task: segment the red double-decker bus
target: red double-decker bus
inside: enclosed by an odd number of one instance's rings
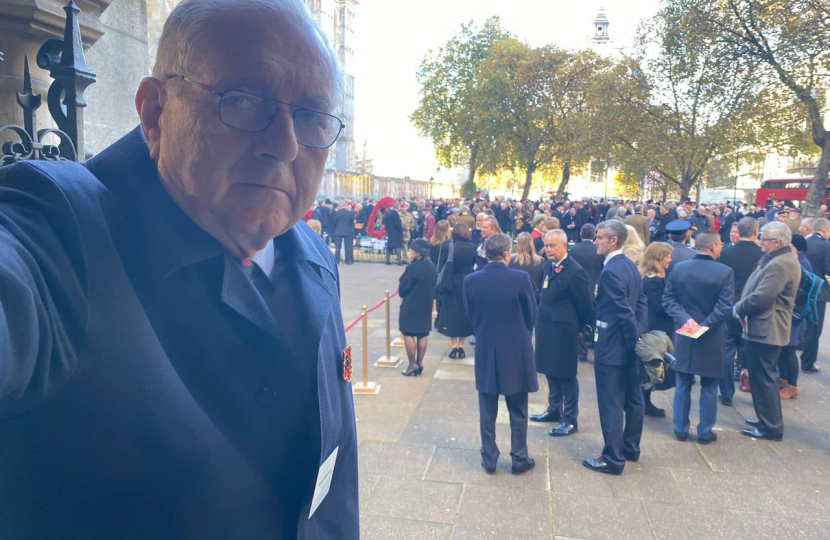
[[[768,202],[784,202],[787,206],[794,207],[800,207],[806,199],[808,189],[813,179],[812,177],[803,177],[801,178],[792,178],[766,179],[762,181],[761,186],[756,192],[755,199],[755,204],[763,208],[767,206]],[[830,198],[830,178],[828,178],[827,186],[825,190],[825,202]]]

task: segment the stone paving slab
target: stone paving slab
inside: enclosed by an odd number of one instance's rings
[[[667,410],[667,419],[645,418],[640,461],[628,464],[622,476],[599,475],[582,467],[581,460],[599,455],[602,445],[592,364],[579,363],[580,400],[579,433],[560,439],[546,435],[553,424],[528,424],[528,445],[537,468],[521,476],[510,475],[510,434],[506,408],[500,399],[496,439],[502,453],[495,476],[486,475],[480,466],[477,392],[474,383],[474,347],[465,343],[467,359],[449,360],[450,340],[432,332],[421,377],[401,377],[407,355],[402,347],[391,349],[405,361],[398,370],[370,366],[386,350],[384,307],[369,316],[370,338],[367,350],[369,379],[382,385],[380,395],[355,395],[359,453],[362,539],[420,539],[459,540],[501,539],[588,540],[720,539],[807,540],[830,538],[830,365],[819,374],[799,376],[800,398],[782,403],[785,421],[785,439],[781,442],[754,440],[740,435],[745,419],[755,417],[750,394],[737,392],[732,407],[718,406],[717,442],[703,447],[695,442],[699,386],[692,387],[691,438],[684,444],[674,439],[671,422],[673,390],[653,393],[654,404]],[[340,267],[345,321],[350,322],[363,304],[372,305],[382,298],[384,289],[395,290],[401,267],[362,263]],[[355,358],[355,381],[363,377],[361,325],[346,334]],[[529,414],[542,412],[547,406],[547,382],[540,376],[540,391],[529,395]],[[399,301],[392,300],[392,334],[396,337]],[[820,359],[830,358],[830,333],[820,348]]]

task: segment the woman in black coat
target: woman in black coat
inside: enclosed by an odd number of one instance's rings
[[[406,376],[413,376],[420,375],[423,370],[422,362],[426,351],[432,320],[432,309],[437,279],[436,269],[428,259],[429,245],[425,239],[416,239],[411,245],[409,254],[411,261],[399,280],[399,291],[402,301],[399,314],[399,329],[404,336],[405,347],[409,363],[408,368],[401,373]]]
[[[662,300],[666,282],[666,270],[671,262],[672,248],[670,244],[662,242],[652,242],[645,250],[639,263],[640,271],[643,279],[642,284],[643,292],[646,296],[648,308],[648,331],[658,330],[667,334],[670,339],[674,339],[674,321],[664,310]],[[652,403],[651,396],[653,389],[643,391],[645,403],[645,415],[662,418],[666,416],[665,410],[657,407]],[[675,378],[674,371],[669,368],[664,376],[664,382],[656,386],[655,390],[663,390],[674,387]]]
[[[533,287],[537,304],[538,304],[542,284],[543,264],[543,259],[536,253],[535,248],[534,241],[529,233],[520,233],[517,238],[516,252],[512,257],[508,266],[510,268],[522,270],[528,273]]]
[[[442,300],[439,308],[437,326],[438,332],[452,339],[452,350],[449,356],[453,358],[464,358],[466,354],[462,346],[464,338],[473,333],[473,328],[465,310],[463,298],[463,282],[465,277],[472,272],[476,256],[476,246],[470,241],[471,237],[470,229],[462,223],[458,223],[453,227],[451,248],[453,255],[451,288],[442,292]]]

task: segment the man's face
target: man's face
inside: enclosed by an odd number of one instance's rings
[[[716,261],[720,256],[722,251],[723,246],[722,241],[718,239],[712,247],[711,250],[713,257]]]
[[[783,212],[785,213],[781,213],[777,214],[777,221],[781,222],[785,222],[788,221],[789,217],[789,213]]]
[[[655,218],[656,215],[654,209],[649,209],[647,215],[648,218],[651,219]]]
[[[776,250],[780,247],[779,241],[774,239],[770,239],[769,235],[769,231],[763,231],[761,238],[761,247],[763,252],[768,253],[772,252]]]
[[[547,234],[544,239],[544,248],[548,259],[553,260],[555,263],[559,263],[565,256],[567,252],[567,244],[563,242],[559,242],[559,237],[555,234]]]
[[[597,251],[599,255],[606,256],[614,251],[618,249],[617,245],[617,238],[610,235],[608,230],[604,228],[598,229],[596,238],[594,242],[597,247]]]
[[[485,215],[480,213],[476,217],[476,228],[478,229],[482,229],[482,226],[485,221]]]
[[[492,225],[489,220],[483,220],[480,227],[481,232],[481,236],[485,239],[492,235],[495,231]]]
[[[154,152],[165,188],[188,215],[236,256],[247,256],[260,249],[273,237],[283,234],[302,217],[303,210],[311,205],[320,185],[328,150],[299,146],[294,133],[292,115],[284,105],[269,126],[260,133],[245,132],[223,124],[218,115],[219,97],[187,81],[168,81],[164,88],[163,108],[159,122],[158,148]],[[330,113],[334,105],[333,71],[318,37],[310,29],[296,28],[266,12],[259,18],[241,13],[228,16],[206,28],[204,45],[193,52],[193,59],[181,74],[219,90],[240,89],[299,106]]]
[[[738,242],[740,238],[738,231],[737,226],[733,225],[731,228],[730,233],[730,240],[733,244],[734,243]]]

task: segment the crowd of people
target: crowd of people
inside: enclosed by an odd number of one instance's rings
[[[823,324],[824,296],[801,289],[823,283],[830,266],[830,220],[799,217],[797,210],[774,204],[764,209],[727,202],[716,204],[582,201],[534,202],[471,200],[398,200],[382,213],[387,239],[386,264],[394,253],[398,264],[409,264],[400,279],[401,305],[399,327],[404,336],[409,364],[402,375],[420,376],[435,305],[437,316],[433,328],[451,340],[449,358],[464,358],[466,337],[475,348],[476,385],[480,395],[482,467],[492,474],[498,454],[494,436],[497,395],[506,395],[512,433],[513,472],[518,474],[534,467],[525,442],[528,420],[554,423],[550,436],[569,436],[578,431],[579,382],[577,378],[578,362],[587,362],[592,347],[599,409],[605,446],[600,457],[584,461],[585,467],[612,474],[621,474],[626,461],[637,460],[644,416],[663,418],[667,413],[652,402],[652,394],[674,388],[672,424],[678,441],[689,440],[692,385],[700,384],[700,418],[695,439],[701,444],[716,442],[717,403],[730,407],[738,381],[741,390],[751,393],[756,413],[744,435],[780,441],[784,432],[780,400],[799,397],[798,372],[815,373],[818,341]],[[375,201],[321,203],[308,214],[330,232],[339,251],[346,220],[356,234],[365,227]],[[527,393],[537,391],[536,373],[545,375],[548,385],[548,407],[528,417]]]

